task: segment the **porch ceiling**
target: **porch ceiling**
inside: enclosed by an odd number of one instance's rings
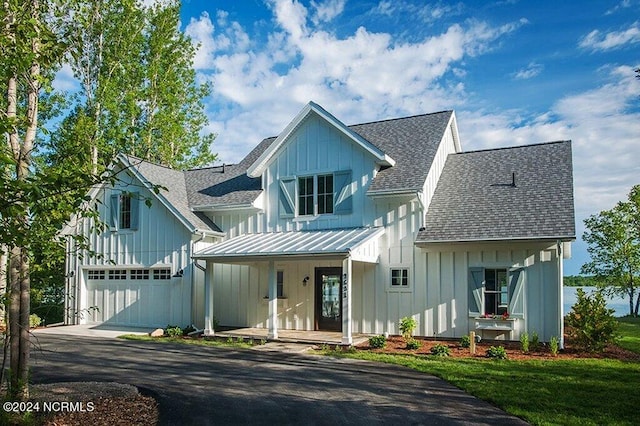
[[[378,259],[378,238],[384,233],[384,229],[379,227],[369,228],[334,229],[329,230],[301,231],[248,234],[232,238],[197,252],[193,255],[193,259],[201,259],[221,262],[254,260],[280,257],[337,256],[344,256],[351,255],[354,261],[377,263]]]

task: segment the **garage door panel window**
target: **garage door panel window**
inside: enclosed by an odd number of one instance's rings
[[[168,268],[163,268],[161,269],[154,269],[153,272],[153,279],[156,280],[169,280],[171,277],[171,270]]]
[[[131,270],[130,274],[131,274],[130,278],[133,280],[148,280],[150,276],[150,270],[148,269],[133,269],[135,270]]]
[[[88,273],[88,279],[91,280],[104,280],[105,278],[105,270],[89,270]]]
[[[109,280],[126,280],[127,278],[127,270],[124,270],[117,269],[113,270],[109,270],[108,277]]]

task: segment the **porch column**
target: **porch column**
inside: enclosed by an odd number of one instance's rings
[[[343,273],[342,280],[342,339],[341,343],[344,345],[353,345],[352,328],[352,260],[350,255],[343,261],[342,269]]]
[[[558,293],[559,326],[559,345],[560,349],[564,349],[564,321],[563,302],[564,304],[563,295],[563,244],[560,240],[557,243],[557,251],[558,285]]]
[[[268,306],[269,310],[268,331],[268,339],[278,339],[277,320],[277,305],[278,301],[277,296],[277,273],[275,269],[274,261],[270,259],[268,267],[268,279],[269,299]]]
[[[204,308],[205,322],[204,335],[208,335],[211,336],[215,334],[215,331],[213,325],[213,285],[212,281],[213,277],[213,269],[214,263],[207,261],[206,266],[204,273],[204,295],[205,299]]]

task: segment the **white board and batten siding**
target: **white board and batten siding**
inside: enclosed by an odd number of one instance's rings
[[[79,221],[77,232],[88,236],[90,245],[99,255],[92,256],[85,252],[75,258],[73,268],[75,278],[69,289],[75,296],[75,306],[69,306],[68,321],[82,323],[102,323],[118,325],[155,327],[170,324],[185,326],[192,323],[192,274],[196,273],[191,263],[192,235],[179,220],[132,177],[128,176],[113,188],[109,187],[100,190],[95,201],[102,220],[109,223],[112,208],[110,195],[124,192],[139,193],[139,199],[131,201],[137,203],[137,229],[109,230],[99,233],[93,232],[94,222],[86,219]],[[120,279],[109,279],[109,270],[126,270],[125,275],[119,274]],[[149,276],[139,275],[134,280],[132,270],[149,270]],[[170,274],[157,275],[154,280],[154,269],[168,270]],[[91,272],[93,278],[89,280],[89,271],[105,270],[104,276]],[[151,207],[146,207],[145,198],[153,199]],[[183,277],[174,277],[181,269]]]

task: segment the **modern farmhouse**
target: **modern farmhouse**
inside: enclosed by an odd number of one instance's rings
[[[354,333],[397,334],[400,319],[410,315],[418,321],[417,336],[459,337],[474,331],[486,338],[517,340],[522,332],[537,332],[543,341],[563,334],[562,289],[563,259],[570,257],[570,244],[575,238],[571,142],[561,141],[463,153],[453,110],[348,126],[318,105],[310,101],[278,136],[263,140],[238,164],[184,171],[174,170],[120,154],[114,166],[121,169],[119,184],[97,188],[90,194],[108,228],[97,232],[92,220],[74,218],[65,232],[85,235],[98,257],[76,249],[71,237],[68,244],[66,322],[71,323],[102,323],[137,326],[195,325],[212,334],[215,321],[227,326],[266,328],[271,339],[278,336],[278,330],[334,330],[342,332],[342,343],[351,344]],[[153,184],[167,188],[156,195]]]

